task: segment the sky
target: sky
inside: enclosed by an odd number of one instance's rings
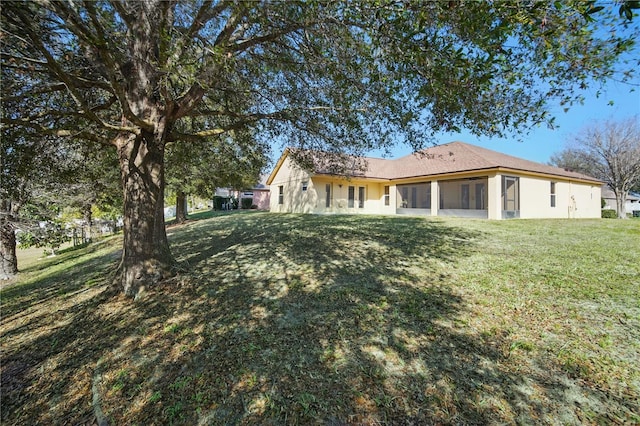
[[[531,128],[528,134],[507,138],[501,138],[479,137],[464,131],[460,133],[442,133],[436,136],[437,143],[442,144],[455,141],[464,142],[532,161],[548,164],[552,155],[562,150],[572,138],[584,128],[608,120],[626,119],[635,115],[640,117],[640,79],[636,78],[632,84],[610,81],[603,87],[597,86],[581,91],[585,98],[584,103],[571,106],[568,111],[564,113],[564,106],[560,106],[558,101],[550,104],[550,113],[556,117],[554,129],[550,129],[545,125]],[[385,154],[384,150],[370,151],[364,155],[371,157],[384,158],[397,158],[413,153],[412,147],[406,145],[397,145],[390,149],[390,155]],[[282,153],[281,147],[275,145],[271,154],[271,165],[268,169],[269,173]]]
[[[552,130],[544,126],[532,128],[528,135],[520,135],[521,140],[483,137],[475,136],[468,132],[454,133],[442,133],[436,137],[439,144],[455,141],[461,141],[525,159],[545,164],[549,162],[551,155],[563,149],[568,141],[583,128],[610,119],[625,119],[635,115],[640,116],[640,87],[611,81],[603,87],[597,97],[598,88],[584,90],[585,101],[583,105],[575,104],[565,113],[560,103],[552,104],[551,112],[556,118],[556,127]],[[411,153],[412,149],[408,146],[398,146],[391,149],[391,155],[385,158],[397,158]],[[384,153],[380,151],[371,151],[367,155],[373,157],[383,157]],[[635,91],[629,92],[634,87]]]

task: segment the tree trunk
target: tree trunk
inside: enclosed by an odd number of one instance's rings
[[[178,190],[176,194],[176,223],[182,223],[186,222],[187,218],[187,201],[186,194],[182,190]]]
[[[123,233],[124,237],[122,258],[117,279],[126,295],[136,297],[145,286],[150,286],[170,276],[172,272],[174,261],[169,246],[166,234],[164,216],[164,147],[162,123],[158,123],[154,134],[142,130],[139,135],[126,134],[120,135],[115,142],[118,148],[124,195],[124,218]]]
[[[16,241],[14,228],[10,222],[3,220],[0,224],[0,280],[7,280],[15,277],[18,272],[16,250]]]
[[[625,206],[625,202],[628,195],[628,191],[617,190],[615,191],[614,192],[616,197],[616,201],[618,218],[623,219],[627,219],[626,211]]]
[[[165,142],[174,122],[193,108],[203,98],[204,90],[197,84],[178,100],[170,101],[161,95],[165,73],[158,67],[164,60],[159,57],[161,45],[166,41],[166,34],[161,31],[162,23],[173,22],[173,8],[170,3],[159,0],[136,2],[131,17],[127,22],[128,52],[130,61],[120,65],[120,71],[126,81],[126,100],[130,113],[123,112],[122,123],[138,129],[135,133],[122,133],[113,141],[118,150],[124,195],[123,253],[118,278],[126,295],[137,297],[145,286],[153,285],[172,274],[175,262],[170,250],[166,234],[164,216],[164,191],[165,187],[164,168]]]
[[[91,207],[92,207],[91,203],[88,203],[83,206],[82,210],[83,214],[83,218],[85,222],[87,227],[87,231],[83,239],[83,243],[90,242],[92,241],[92,212]]]

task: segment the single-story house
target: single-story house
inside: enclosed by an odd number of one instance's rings
[[[270,206],[270,188],[263,182],[266,180],[266,176],[261,176],[260,181],[252,188],[244,190],[237,190],[229,188],[216,188],[215,195],[223,197],[235,197],[240,203],[243,198],[252,198],[252,204],[261,210],[268,210]]]
[[[268,210],[270,206],[270,190],[268,186],[263,183],[259,183],[251,189],[244,191],[238,192],[238,198],[241,199],[246,198],[250,198],[253,200],[252,203],[257,209],[264,210]]]
[[[327,154],[318,155],[318,161],[312,161],[311,170],[302,169],[292,157],[296,152],[289,149],[285,150],[266,182],[271,187],[270,208],[272,212],[378,214],[392,215],[401,214],[468,217],[495,219],[518,218],[599,218],[601,214],[601,181],[583,174],[518,158],[462,142],[451,142],[396,159],[364,158],[351,157],[358,166],[349,173],[339,175],[330,171],[326,164]]]
[[[603,211],[607,209],[617,211],[617,206],[615,194],[611,188],[607,185],[603,185],[601,190],[602,194],[602,198],[604,201]],[[629,193],[625,201],[625,213],[631,214],[635,211],[640,211],[640,196],[633,193]]]

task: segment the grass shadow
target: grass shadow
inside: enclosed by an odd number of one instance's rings
[[[73,281],[68,270],[47,278],[52,286],[74,293],[67,298],[39,291],[30,299],[12,306],[29,311],[25,318],[3,318],[2,347],[3,424],[33,424],[92,423],[97,400],[110,424],[428,424],[549,423],[554,420],[569,423],[579,420],[569,394],[575,384],[546,372],[525,369],[517,355],[526,350],[515,346],[508,329],[497,327],[489,333],[475,331],[468,325],[475,313],[458,268],[488,235],[444,221],[417,218],[285,215],[252,212],[239,215],[221,215],[170,230],[174,257],[190,266],[190,270],[156,288],[137,304],[107,291],[99,284],[75,293],[77,283],[92,279],[115,251],[76,264]],[[633,409],[633,401],[622,398],[620,404]],[[541,370],[549,366],[542,358]]]

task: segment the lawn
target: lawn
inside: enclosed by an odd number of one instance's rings
[[[107,283],[117,263],[121,238],[115,237],[30,264],[17,282],[1,289],[2,424],[95,424],[96,415],[102,424],[272,424],[381,424],[620,424],[640,422],[640,220],[530,220],[494,221],[393,217],[287,215],[254,212],[242,214],[218,214],[168,229],[169,237],[182,271],[174,278],[147,291],[136,303],[119,295]]]

